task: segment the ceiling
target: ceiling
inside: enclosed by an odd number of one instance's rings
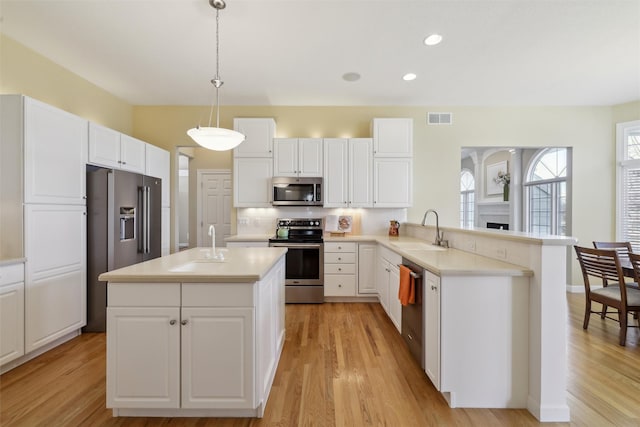
[[[227,8],[220,12],[220,74],[225,83],[220,92],[222,105],[301,105],[514,106],[559,105],[576,106],[613,105],[640,99],[640,0],[385,0],[227,0]],[[214,94],[210,81],[215,73],[215,10],[204,0],[0,0],[0,32],[133,105],[210,105]],[[442,44],[427,48],[422,40],[433,32],[444,36]],[[343,74],[356,71],[362,77],[353,83],[343,80]],[[409,71],[418,75],[416,81],[404,82],[401,77]]]

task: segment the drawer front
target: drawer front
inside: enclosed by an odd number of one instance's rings
[[[356,253],[325,253],[324,258],[325,264],[329,264],[333,263],[336,264],[345,263],[349,263],[354,264],[356,259]]]
[[[356,248],[356,242],[324,242],[324,248],[325,252],[354,252],[355,254]]]
[[[180,283],[124,283],[114,282],[108,284],[108,294],[107,299],[109,307],[179,307],[181,303],[181,288]]]
[[[356,268],[355,264],[325,264],[324,274],[355,274]]]
[[[256,285],[253,283],[182,283],[182,307],[252,307],[255,305],[256,297],[255,293]]]
[[[325,278],[324,288],[325,296],[355,296],[356,292],[356,284],[355,275],[335,275],[327,274]]]

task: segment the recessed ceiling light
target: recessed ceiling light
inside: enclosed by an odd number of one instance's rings
[[[441,35],[437,34],[432,34],[425,38],[424,43],[425,45],[429,46],[433,46],[438,44],[442,41],[443,37]]]
[[[354,72],[347,72],[349,73],[345,73],[342,77],[345,81],[352,82],[359,80],[361,77],[362,76],[358,73]]]
[[[417,77],[417,75],[413,73],[407,73],[401,78],[406,81],[411,81],[416,79]]]

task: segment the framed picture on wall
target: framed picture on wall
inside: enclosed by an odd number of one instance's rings
[[[506,173],[508,172],[507,165],[507,161],[502,161],[497,163],[486,165],[486,174],[485,178],[486,188],[486,195],[503,195],[503,185],[497,181],[498,176],[499,172]]]

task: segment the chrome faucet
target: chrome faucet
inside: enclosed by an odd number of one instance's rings
[[[426,222],[427,215],[431,212],[435,214],[436,218],[436,233],[434,245],[440,246],[444,246],[448,247],[448,241],[444,240],[443,239],[443,233],[440,232],[439,225],[439,220],[437,211],[433,209],[428,209],[425,213],[423,217],[422,224],[422,226],[425,226]]]

